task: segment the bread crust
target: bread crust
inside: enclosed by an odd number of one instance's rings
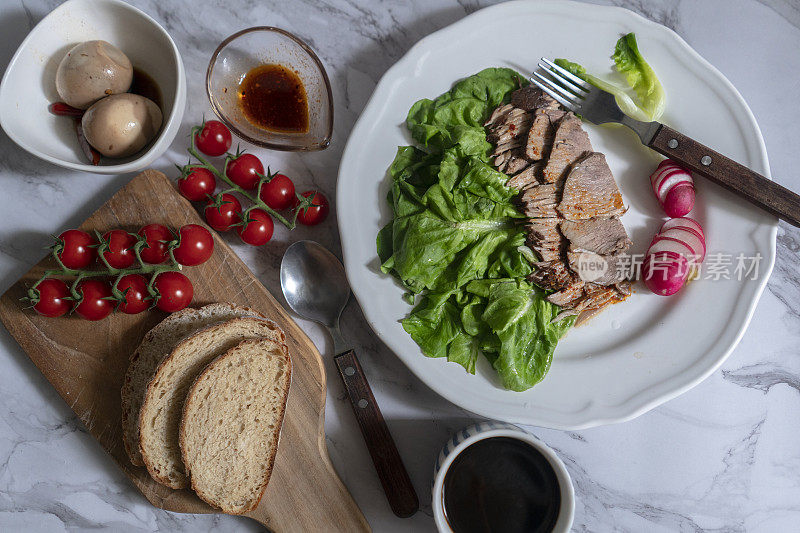
[[[166,335],[166,330],[192,315],[196,315],[196,319],[201,319],[204,312],[216,311],[221,315],[225,311],[248,313],[254,316],[266,319],[263,314],[251,308],[230,303],[214,303],[198,308],[186,308],[169,315],[146,333],[143,339],[129,357],[129,362],[120,393],[121,397],[122,438],[125,450],[132,464],[136,466],[145,466],[139,450],[139,411],[134,404],[136,396],[144,397],[146,389],[141,391],[134,390],[134,376],[139,370],[141,352],[160,335]],[[180,339],[176,340],[175,345],[198,330],[194,329]],[[220,322],[226,319],[221,317]]]
[[[183,479],[173,481],[167,476],[157,470],[154,461],[143,444],[144,440],[141,430],[145,414],[155,394],[155,389],[154,385],[159,375],[166,366],[170,364],[178,352],[196,336],[215,329],[220,330],[234,323],[253,320],[269,323],[278,334],[281,343],[285,345],[285,332],[275,323],[268,319],[256,317],[241,317],[210,325],[196,331],[176,344],[170,353],[162,359],[147,386],[142,405],[139,412],[139,448],[144,464],[152,478],[161,484],[174,489],[189,488],[188,477],[184,474]]]
[[[190,388],[183,406],[179,435],[179,442],[181,450],[181,456],[186,469],[186,473],[190,480],[190,487],[201,499],[210,505],[219,509],[225,513],[237,515],[249,512],[257,508],[267,488],[271,475],[280,441],[282,427],[291,387],[293,366],[288,347],[284,342],[280,342],[281,354],[285,362],[289,378],[286,382],[281,392],[282,399],[278,416],[278,422],[273,433],[276,437],[275,444],[268,459],[268,466],[263,475],[264,480],[257,492],[258,495],[248,507],[242,509],[227,507],[221,502],[214,500],[212,496],[203,492],[202,488],[198,487],[192,479],[190,470],[185,459],[187,455],[185,437],[186,419],[185,415],[187,408],[193,404],[193,396],[202,381],[208,377],[233,351],[250,344],[257,344],[261,340],[245,340],[240,343],[215,359],[197,376]]]

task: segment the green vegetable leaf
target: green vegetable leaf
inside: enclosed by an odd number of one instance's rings
[[[617,103],[622,111],[627,115],[637,120],[644,121],[654,121],[659,119],[663,113],[666,102],[666,93],[654,71],[645,60],[639,51],[634,33],[629,33],[618,40],[612,57],[615,63],[617,71],[622,75],[628,85],[634,92],[638,101],[634,100],[624,88],[587,73],[585,68],[579,64],[560,58],[555,60],[556,64],[578,77],[597,87],[614,95]]]
[[[417,146],[400,146],[387,174],[393,182],[387,197],[394,217],[378,234],[376,244],[382,271],[394,275],[407,291],[406,300],[412,303],[419,294],[418,303],[401,324],[428,357],[446,358],[463,366],[471,374],[481,353],[494,365],[508,388],[522,391],[542,379],[548,368],[558,337],[551,332],[572,321],[549,325],[556,309],[524,278],[530,274],[532,253],[525,245],[525,230],[518,222],[524,217],[513,204],[518,191],[505,186],[508,177],[492,167],[483,123],[491,111],[509,99],[510,93],[526,82],[512,69],[487,69],[456,83],[450,91],[433,100],[419,100],[408,113],[407,125]]]
[[[503,282],[492,285],[483,318],[497,333],[500,343],[500,349],[497,357],[493,362],[493,366],[500,376],[506,388],[517,391],[526,390],[543,379],[551,365],[553,353],[559,340],[574,321],[573,316],[554,324],[550,321],[558,314],[559,308],[541,297],[541,293],[530,284],[519,279],[514,282]]]

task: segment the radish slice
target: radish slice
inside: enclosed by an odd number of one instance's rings
[[[687,227],[695,230],[705,242],[705,235],[702,226],[694,219],[687,217],[677,217],[666,221],[662,226],[658,233],[663,232],[674,227]]]
[[[653,293],[664,296],[668,296],[676,293],[683,287],[689,274],[690,266],[685,256],[679,253],[666,251],[648,254],[642,266],[642,277],[646,285]]]
[[[654,239],[646,255],[651,255],[663,252],[669,252],[678,254],[684,257],[687,261],[691,261],[695,255],[694,252],[684,241],[669,237],[664,237],[658,234]]]
[[[670,217],[681,217],[691,211],[694,205],[695,195],[693,180],[689,170],[668,159],[661,162],[654,173],[650,177],[652,189],[661,206]]]
[[[669,237],[681,241],[691,249],[694,255],[693,262],[699,263],[703,261],[705,254],[705,245],[702,238],[693,230],[689,228],[679,227],[675,227],[660,233],[658,237]]]

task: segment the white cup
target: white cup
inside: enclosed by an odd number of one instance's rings
[[[443,448],[438,457],[434,470],[432,494],[432,505],[435,522],[440,533],[453,533],[445,515],[443,497],[443,487],[446,474],[453,461],[464,449],[478,441],[494,437],[508,437],[517,439],[530,445],[542,454],[552,467],[556,475],[560,489],[561,502],[557,520],[552,531],[556,533],[568,533],[573,522],[575,501],[573,488],[569,474],[564,465],[555,452],[535,436],[512,424],[493,421],[486,421],[465,428],[455,433]]]

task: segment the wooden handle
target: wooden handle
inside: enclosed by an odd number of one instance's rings
[[[711,180],[759,207],[795,226],[800,228],[800,196],[778,184],[663,124],[648,146],[668,157],[686,166],[695,172]]]
[[[410,517],[420,508],[417,495],[384,419],[375,399],[362,368],[353,350],[335,356],[335,361],[351,403],[352,407],[393,513],[399,517]]]

